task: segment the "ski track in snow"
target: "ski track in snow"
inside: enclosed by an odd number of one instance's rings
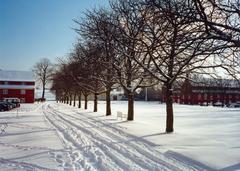
[[[51,169],[43,167],[37,165],[24,162],[20,162],[12,160],[11,160],[0,158],[0,168],[1,166],[7,168],[5,167],[9,167],[9,170],[14,170],[12,169],[19,171],[43,171],[41,170],[48,171],[58,171],[54,169]]]
[[[125,171],[130,170],[148,170],[155,171],[161,170],[165,171],[169,170],[174,171],[187,171],[208,170],[193,163],[182,160],[178,160],[170,155],[165,155],[155,150],[151,144],[141,140],[135,140],[138,138],[128,134],[108,124],[90,117],[86,113],[82,113],[74,108],[67,110],[59,105],[61,104],[51,105],[46,103],[43,107],[43,111],[46,121],[56,130],[57,134],[67,149],[64,154],[67,156],[62,156],[63,154],[58,154],[52,151],[51,155],[55,160],[61,164],[64,170],[87,170],[92,171],[97,170],[106,171],[121,170]]]

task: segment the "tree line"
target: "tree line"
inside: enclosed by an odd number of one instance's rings
[[[134,120],[134,94],[139,88],[150,87],[160,84],[164,87],[166,99],[166,132],[169,133],[174,131],[173,101],[172,100],[173,86],[177,81],[185,79],[189,73],[201,75],[216,75],[219,68],[235,78],[239,76],[240,54],[239,56],[240,42],[240,0],[235,0],[229,1],[211,0],[110,0],[108,8],[99,8],[86,11],[83,19],[73,19],[77,26],[73,29],[79,34],[78,39],[68,57],[60,61],[52,79],[52,90],[55,90],[58,101],[73,103],[78,99],[79,103],[77,107],[81,107],[81,96],[84,96],[84,108],[87,109],[88,98],[91,93],[94,97],[94,112],[97,112],[97,107],[98,95],[105,93],[106,99],[106,116],[111,115],[111,104],[110,91],[121,86],[128,98],[128,115],[127,120]]]

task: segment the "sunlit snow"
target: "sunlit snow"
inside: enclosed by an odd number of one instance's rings
[[[203,107],[199,106],[178,105],[174,105],[175,121],[175,132],[171,134],[165,134],[165,105],[157,102],[135,102],[135,121],[129,122],[116,117],[117,110],[126,113],[127,109],[127,102],[123,101],[112,101],[113,116],[104,117],[104,112],[105,102],[99,102],[99,113],[92,113],[93,102],[90,102],[88,110],[79,109],[68,105],[52,102],[29,104],[23,104],[20,109],[7,112],[1,112],[0,116],[1,130],[3,125],[8,125],[0,135],[0,162],[1,170],[105,170],[177,170],[236,170],[240,169],[240,108]]]

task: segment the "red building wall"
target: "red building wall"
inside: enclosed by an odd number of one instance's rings
[[[18,98],[24,103],[34,103],[34,88],[29,89],[19,88],[16,89],[12,88],[0,88],[0,100],[3,100],[5,98]],[[33,86],[36,84],[33,82],[22,82],[10,81],[12,82],[7,82],[7,85],[19,85],[20,88],[22,84],[23,85]],[[6,82],[2,81],[0,81],[0,85],[6,85]],[[21,94],[21,90],[25,90],[25,94]],[[7,94],[2,93],[4,92],[2,91],[7,90]]]
[[[187,104],[202,104],[204,103],[209,104],[213,104],[217,102],[223,103],[221,104],[223,105],[228,104],[232,102],[235,102],[240,101],[240,88],[236,87],[227,87],[207,86],[193,86],[187,81],[185,81],[180,90],[176,91],[173,96],[173,101],[178,103]]]

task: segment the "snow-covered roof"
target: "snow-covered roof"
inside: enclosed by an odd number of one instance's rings
[[[33,85],[0,85],[0,89],[33,89],[36,87]]]
[[[30,71],[1,71],[0,69],[0,81],[19,81],[30,82],[34,82],[35,80],[34,81],[34,76],[32,72]]]

